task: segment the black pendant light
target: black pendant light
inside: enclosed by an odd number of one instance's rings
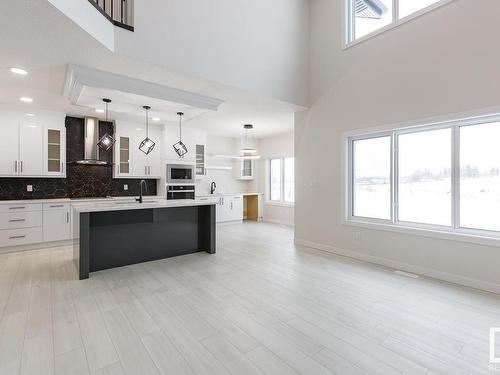
[[[182,116],[185,114],[182,112],[176,112],[179,117],[179,142],[175,143],[173,147],[176,153],[178,154],[179,158],[183,158],[184,156],[188,151],[187,147],[185,145],[182,141]]]
[[[103,137],[100,138],[97,144],[97,146],[103,150],[107,151],[108,150],[114,145],[116,141],[115,138],[108,133],[105,133]],[[110,102],[111,104],[111,99],[103,98],[105,99],[102,99],[105,104],[105,121],[108,122],[108,106]]]
[[[140,143],[139,148],[141,151],[147,155],[151,152],[152,152],[155,146],[155,142],[150,139],[149,136],[149,110],[152,108],[149,106],[142,106],[145,110],[146,116],[145,120],[146,132],[146,138]]]

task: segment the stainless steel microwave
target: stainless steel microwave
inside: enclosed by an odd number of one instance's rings
[[[195,183],[195,166],[186,164],[167,164],[167,171],[166,180],[168,184],[175,183]]]

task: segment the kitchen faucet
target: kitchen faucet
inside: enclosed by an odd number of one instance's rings
[[[214,181],[211,183],[210,190],[210,194],[214,194],[215,191],[217,186],[215,182]]]
[[[145,187],[147,193],[147,185],[145,180],[141,180],[140,183],[140,197],[135,199],[136,201],[142,204],[143,202],[143,184]]]

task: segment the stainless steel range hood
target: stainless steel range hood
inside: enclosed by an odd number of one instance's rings
[[[90,117],[85,117],[84,128],[84,159],[82,160],[75,161],[76,164],[93,165],[105,165],[109,164],[106,161],[100,160],[99,155],[100,148],[97,145],[99,141],[99,119]]]

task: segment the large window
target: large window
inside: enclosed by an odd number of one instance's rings
[[[398,148],[399,152],[398,167],[398,189],[399,197],[398,216],[401,221],[442,225],[447,226],[451,225],[451,128],[398,135]]]
[[[347,221],[382,224],[389,224],[393,227],[402,227],[423,229],[500,237],[500,116],[489,116],[480,118],[466,119],[406,129],[395,129],[379,133],[358,135],[345,138],[348,149],[347,209],[346,216]]]
[[[476,228],[486,230],[500,231],[500,122],[486,124],[461,127],[460,136],[460,225],[465,228]]]
[[[269,171],[268,175],[269,185],[269,193],[268,191],[269,200],[273,202],[288,203],[290,204],[294,202],[294,157],[277,157],[269,159]]]
[[[354,183],[353,196],[353,212],[355,216],[387,219],[391,219],[391,207],[390,203],[391,197],[391,141],[389,136],[375,138],[355,140],[353,143],[353,179]]]
[[[346,0],[346,45],[381,30],[393,27],[413,17],[408,16],[414,16],[430,10],[437,6],[450,2],[451,0]]]

